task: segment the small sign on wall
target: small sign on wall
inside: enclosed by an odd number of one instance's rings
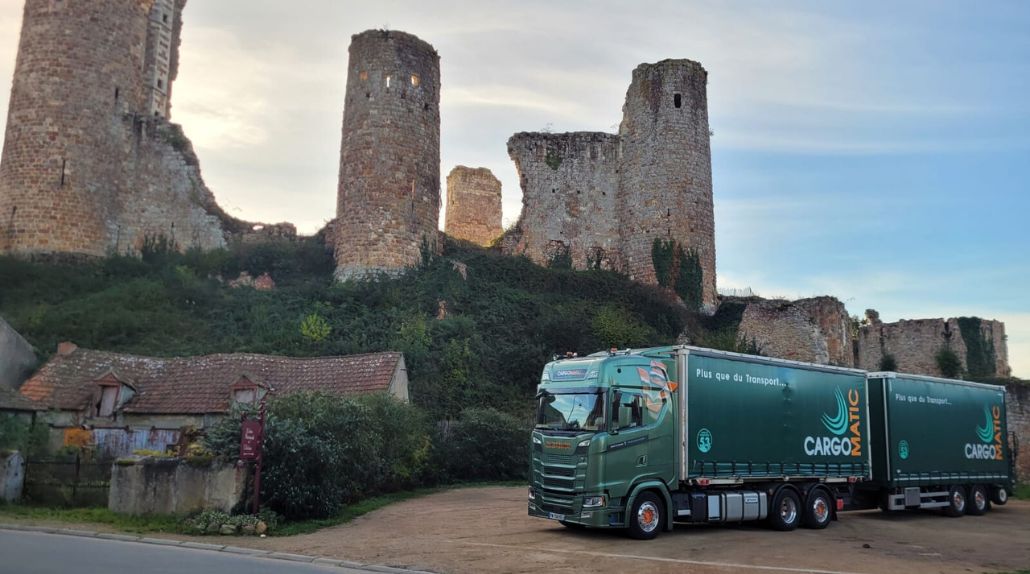
[[[251,419],[242,421],[241,426],[241,435],[240,460],[258,460],[261,456],[262,430],[262,424],[260,420],[255,420]]]

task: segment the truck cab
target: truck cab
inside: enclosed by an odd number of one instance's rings
[[[544,369],[538,389],[536,425],[532,433],[529,515],[558,520],[566,526],[630,528],[638,522],[627,520],[627,508],[641,491],[651,486],[651,497],[668,496],[676,481],[676,406],[675,385],[668,377],[674,363],[629,352],[610,352],[551,362]],[[663,512],[649,512],[646,505],[641,510],[644,530],[669,529],[672,524]],[[669,500],[658,502],[669,508]]]

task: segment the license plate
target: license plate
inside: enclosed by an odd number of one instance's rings
[[[551,512],[548,513],[548,519],[558,520],[560,521],[565,520],[565,515]]]

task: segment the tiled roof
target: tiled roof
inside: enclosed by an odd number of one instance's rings
[[[394,352],[332,357],[298,358],[251,354],[223,354],[177,358],[154,358],[83,349],[56,355],[21,387],[21,395],[53,409],[79,410],[87,406],[96,391],[95,381],[113,370],[120,379],[136,388],[137,394],[121,409],[127,413],[160,414],[220,413],[230,410],[231,387],[243,376],[260,385],[272,388],[272,396],[305,390],[326,392],[343,395],[387,390],[402,360],[402,354]]]
[[[45,410],[45,407],[37,404],[27,398],[22,396],[15,390],[0,384],[0,411],[38,411]]]

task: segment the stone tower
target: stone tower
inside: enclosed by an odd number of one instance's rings
[[[222,223],[229,219],[217,206],[202,180],[192,147],[178,126],[168,123],[171,87],[176,74],[182,11],[186,0],[108,0],[92,2],[61,0],[26,0],[0,170],[0,251],[26,255],[58,253],[99,256],[112,252],[138,251],[145,237],[163,235],[181,247],[215,248],[226,244]]]
[[[422,248],[437,250],[440,200],[440,57],[431,45],[410,34],[394,31],[370,30],[353,36],[350,46],[342,135],[335,241],[336,277],[341,280],[362,277],[379,272],[396,272],[419,263]]]
[[[447,177],[447,197],[445,231],[448,236],[484,246],[488,246],[502,234],[502,206],[501,183],[488,168],[471,168],[463,166],[456,166]]]
[[[716,305],[714,226],[710,140],[706,91],[707,73],[699,63],[682,59],[640,65],[633,71],[631,84],[627,92],[620,132],[622,147],[620,187],[620,203],[623,220],[620,227],[628,274],[633,279],[648,283],[657,283],[652,254],[655,240],[672,241],[688,252],[696,253],[701,270],[702,304],[709,307]]]

